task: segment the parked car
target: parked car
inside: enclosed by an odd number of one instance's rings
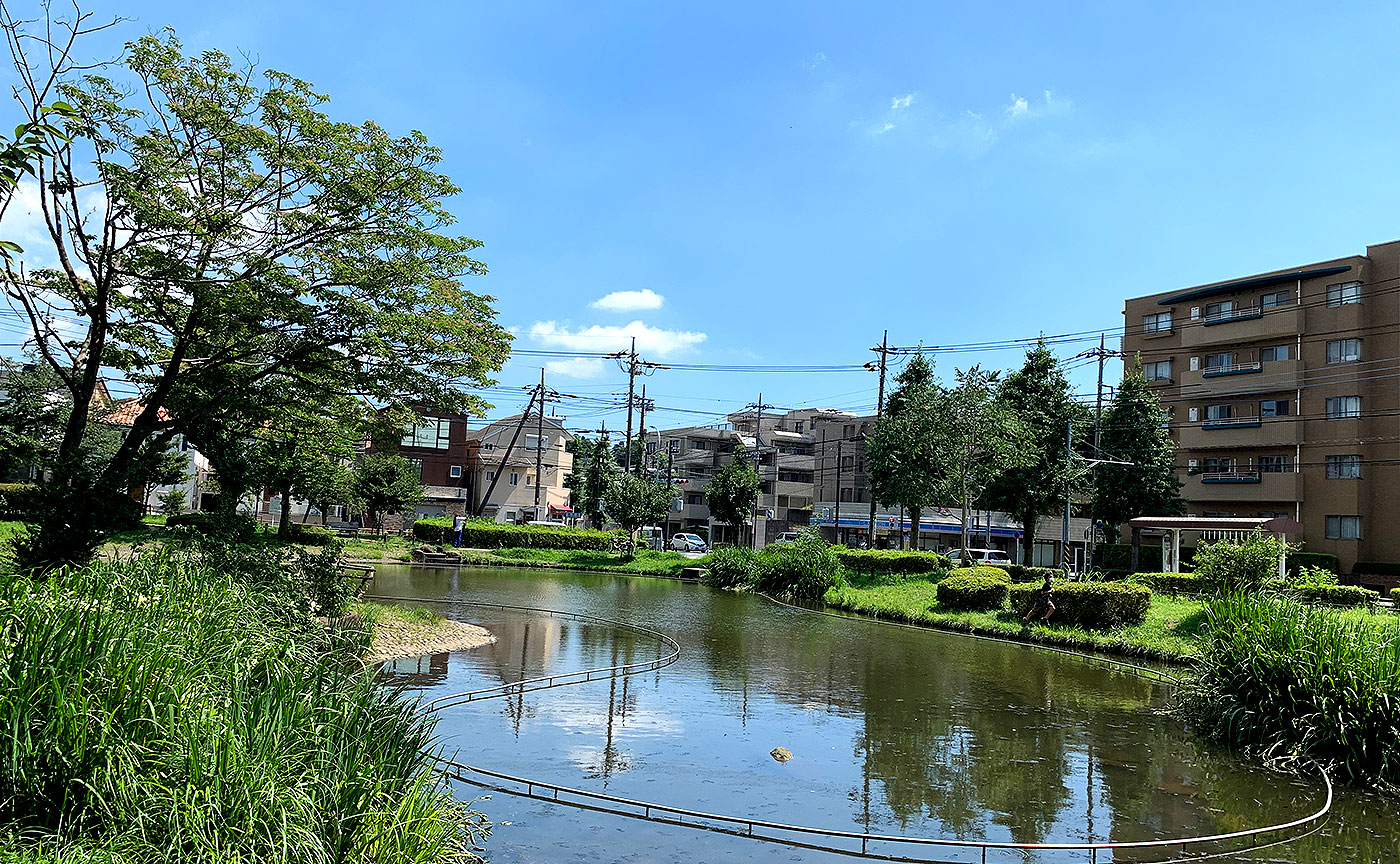
[[[800,536],[798,532],[782,532],[778,536],[771,545],[789,544],[797,541]]]
[[[973,566],[981,564],[1012,564],[1011,560],[1007,553],[1000,550],[980,548],[972,548],[964,550],[958,549],[950,551],[947,556],[956,566]]]
[[[682,532],[674,534],[670,539],[669,545],[672,550],[686,552],[707,552],[707,543],[696,534]]]

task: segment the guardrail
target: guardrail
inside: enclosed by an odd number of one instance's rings
[[[1027,853],[1039,851],[1083,853],[1089,864],[1098,864],[1100,854],[1126,850],[1159,850],[1172,855],[1178,847],[1182,857],[1153,858],[1155,864],[1200,860],[1275,846],[1300,839],[1322,829],[1333,802],[1334,790],[1328,774],[1319,767],[1326,800],[1316,812],[1283,823],[1211,835],[1139,841],[1064,843],[1025,843],[902,836],[808,826],[703,811],[611,795],[513,775],[436,757],[448,778],[490,790],[614,815],[856,857],[921,864],[958,864],[942,859],[892,854],[893,848],[959,850],[980,856],[981,864],[986,864],[989,852]],[[439,711],[457,704],[662,669],[679,659],[680,647],[671,637],[646,627],[579,613],[503,604],[478,603],[448,599],[371,595],[371,599],[445,604],[523,612],[610,626],[659,639],[656,659],[534,678],[440,697],[418,707],[419,712]],[[1072,656],[1164,683],[1178,683],[1165,672],[1093,655],[974,634],[952,633]],[[770,601],[799,611],[884,625],[928,629],[879,619],[863,619],[795,606],[760,594]],[[1205,846],[1248,840],[1248,844],[1226,851],[1200,849]],[[1296,832],[1261,843],[1267,835]]]
[[[1262,308],[1256,304],[1249,306],[1240,306],[1227,310],[1219,311],[1212,313],[1204,313],[1203,318],[1204,322],[1211,324],[1225,322],[1238,319],[1258,318],[1262,316]]]
[[[1261,472],[1257,470],[1247,471],[1229,471],[1203,472],[1200,476],[1203,483],[1257,483],[1261,481]]]
[[[1252,362],[1225,364],[1206,367],[1203,371],[1203,377],[1212,377],[1247,373],[1262,372],[1262,362]]]

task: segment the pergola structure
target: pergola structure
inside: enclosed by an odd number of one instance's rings
[[[1180,517],[1140,517],[1130,520],[1133,571],[1138,571],[1142,536],[1144,532],[1160,533],[1168,538],[1162,545],[1162,572],[1179,572],[1181,533],[1185,531],[1201,532],[1208,539],[1245,538],[1258,529],[1282,539],[1301,534],[1304,526],[1289,518],[1207,517],[1184,516]],[[1286,570],[1286,552],[1279,556],[1279,575],[1284,577]]]

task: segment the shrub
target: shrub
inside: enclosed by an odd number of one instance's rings
[[[1056,609],[1051,621],[1060,621],[1080,627],[1101,629],[1127,624],[1142,623],[1150,606],[1152,592],[1147,586],[1125,582],[1067,582],[1056,585],[1053,599]],[[1030,583],[1012,585],[1009,594],[1013,610],[1023,615],[1029,610],[1039,589],[1038,585]]]
[[[1130,581],[1147,586],[1154,591],[1166,594],[1199,593],[1204,590],[1198,576],[1189,573],[1169,572],[1159,573],[1137,573],[1131,575]]]
[[[39,487],[32,484],[14,483],[0,484],[0,519],[22,521],[34,510],[38,503]]]
[[[1286,563],[1287,569],[1291,576],[1300,570],[1309,567],[1326,569],[1333,573],[1340,573],[1339,561],[1337,556],[1329,553],[1305,552],[1293,552],[1288,555]]]
[[[979,574],[972,571],[1001,568],[959,568],[937,584],[936,595],[939,606],[958,611],[987,611],[1001,608],[1007,600],[1009,581],[1004,575]]]
[[[1339,585],[1338,575],[1334,572],[1321,567],[1304,567],[1291,574],[1292,578],[1288,581],[1293,584],[1330,585]]]
[[[856,550],[845,547],[834,547],[833,551],[842,567],[849,572],[864,575],[906,574],[911,575],[935,574],[940,576],[952,569],[952,564],[947,557],[937,553],[889,550]]]
[[[1391,600],[1400,607],[1400,587],[1398,587],[1391,589],[1390,594]]]
[[[605,551],[611,549],[614,537],[627,537],[626,532],[611,532],[588,529],[526,525],[511,525],[478,520],[468,520],[462,530],[462,546],[469,548],[538,548]],[[415,521],[412,534],[419,541],[434,544],[452,543],[455,538],[452,517],[438,517]]]
[[[1400,562],[1364,561],[1358,561],[1352,568],[1352,574],[1386,576],[1395,577],[1400,575]]]
[[[1400,687],[1400,629],[1393,618],[1353,618],[1308,605],[1286,595],[1250,595],[1239,592],[1208,606],[1198,676],[1182,691],[1184,711],[1205,734],[1232,745],[1263,750],[1281,762],[1315,761],[1351,782],[1400,784]]]
[[[1277,575],[1279,556],[1290,550],[1287,544],[1275,537],[1256,529],[1252,534],[1242,540],[1224,539],[1198,545],[1195,556],[1195,572],[1206,589],[1227,591],[1235,589],[1259,586]]]
[[[313,546],[325,546],[335,541],[337,535],[329,529],[321,526],[298,523],[291,523],[288,533],[284,539],[297,543]]]
[[[255,518],[249,514],[235,513],[227,513],[219,511],[203,511],[184,514],[178,514],[167,517],[166,524],[167,528],[186,527],[198,534],[232,540],[247,540],[257,533],[258,526]]]
[[[1043,582],[1047,578],[1054,579],[1059,578],[1063,575],[1062,571],[1056,568],[1035,567],[1016,564],[994,566],[1006,570],[1012,583]]]
[[[991,578],[1008,584],[1012,581],[1010,575],[1005,567],[986,565],[977,565],[969,567],[955,568],[949,571],[946,578],[975,576],[981,578]]]
[[[840,582],[840,566],[834,552],[822,541],[802,536],[796,542],[767,546],[759,555],[759,569],[757,589],[766,593],[785,594],[807,600],[820,600],[827,590]]]
[[[705,584],[718,588],[729,588],[741,590],[750,590],[757,584],[760,570],[759,553],[747,547],[724,546],[717,548],[696,562],[697,566],[704,567],[706,571],[703,580]]]
[[[1380,598],[1379,592],[1357,586],[1320,583],[1301,583],[1292,587],[1292,592],[1298,596],[1307,600],[1341,606],[1361,606],[1370,605]]]

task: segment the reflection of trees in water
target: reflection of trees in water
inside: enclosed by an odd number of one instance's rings
[[[391,660],[380,664],[376,672],[376,678],[391,687],[424,688],[430,687],[443,683],[447,678],[449,654],[444,651],[434,654],[416,657]]]

